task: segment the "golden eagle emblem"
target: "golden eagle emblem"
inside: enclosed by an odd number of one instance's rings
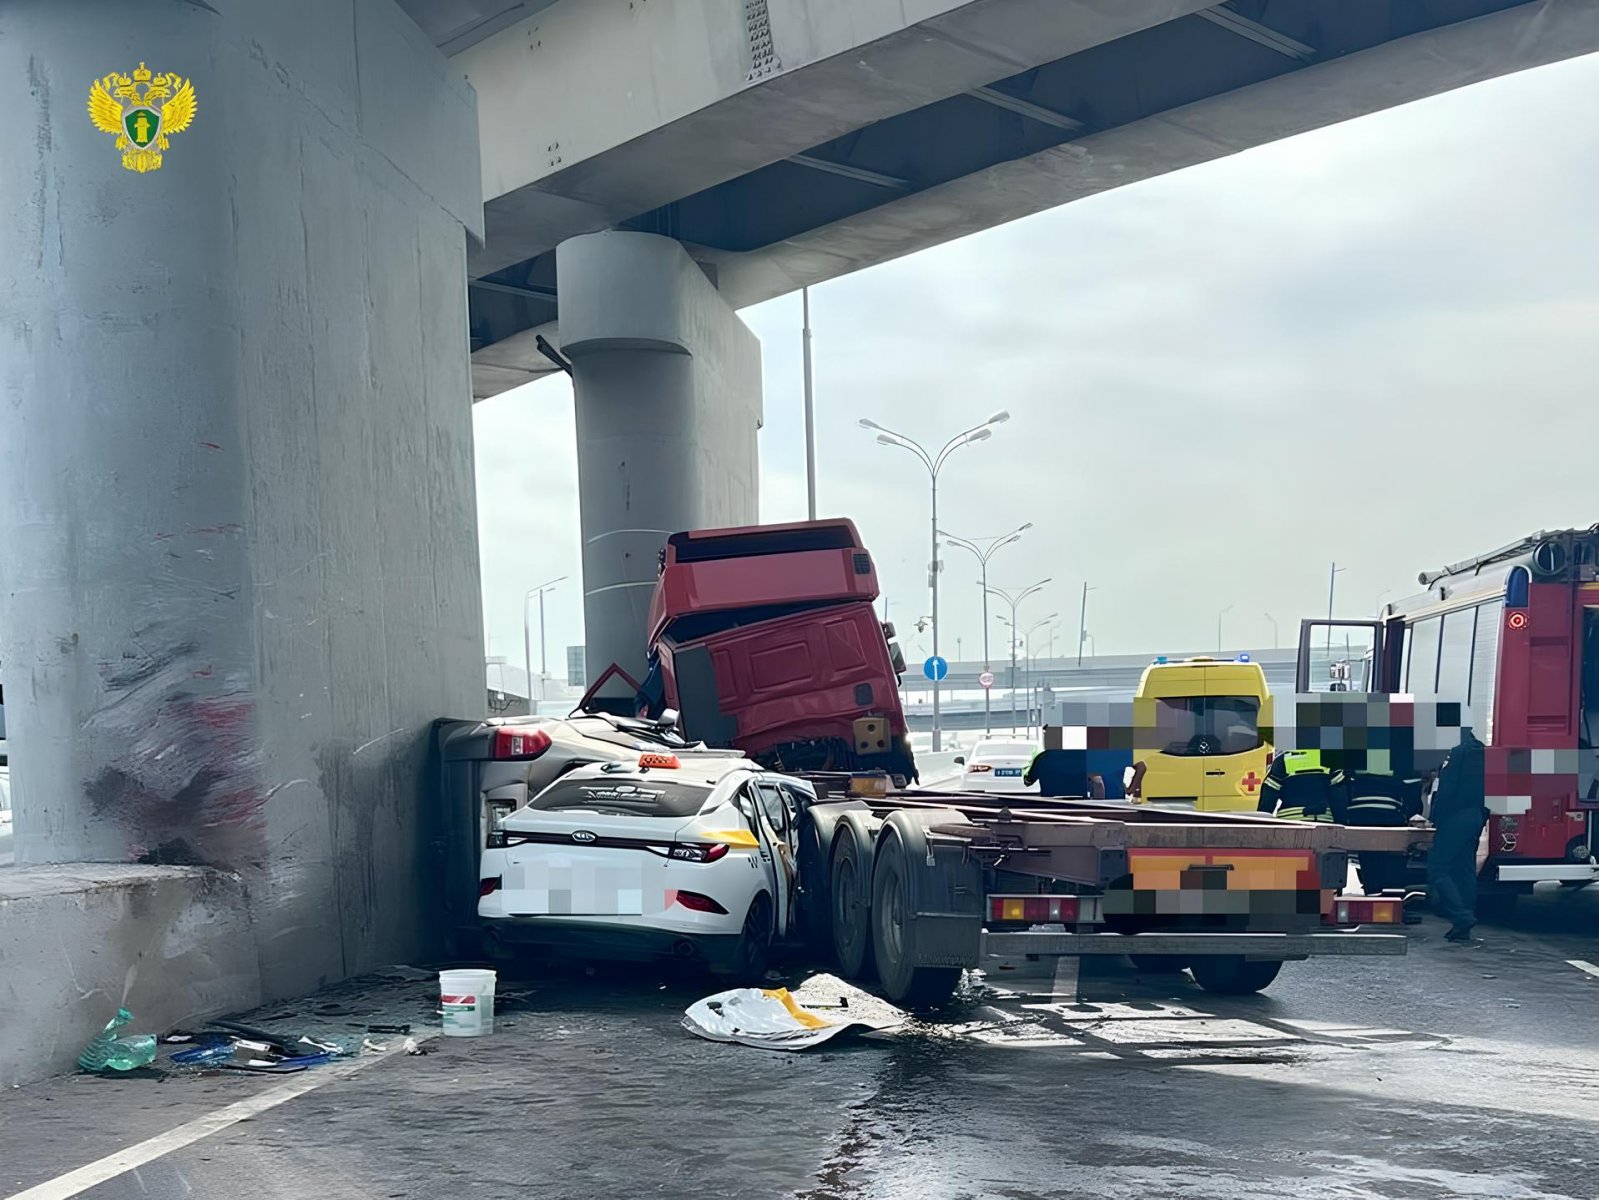
[[[93,125],[102,132],[116,136],[115,147],[122,152],[124,168],[141,173],[160,169],[170,136],[185,131],[193,121],[198,105],[192,82],[174,73],[154,74],[142,63],[131,75],[113,73],[92,83],[87,107]]]

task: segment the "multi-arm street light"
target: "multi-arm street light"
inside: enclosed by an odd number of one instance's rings
[[[877,432],[877,443],[904,449],[914,454],[930,472],[931,500],[932,559],[930,565],[930,582],[932,594],[933,656],[938,657],[939,622],[937,486],[939,473],[949,456],[961,446],[988,439],[992,436],[992,426],[1009,420],[1009,412],[1001,410],[982,423],[964,431],[949,440],[936,454],[932,454],[910,437],[888,429],[867,418],[861,418],[858,423],[863,428]],[[941,751],[940,681],[934,679],[933,683],[933,715],[932,748],[935,753]]]
[[[989,586],[986,591],[998,596],[1009,606],[1011,614],[1008,623],[1012,631],[1011,663],[1010,667],[1009,686],[1012,714],[1012,732],[1015,730],[1014,720],[1016,677],[1016,641],[1018,636],[1016,616],[1020,604],[1043,589],[1052,579],[1046,578],[1016,592],[997,587]]]
[[[989,638],[989,627],[987,567],[990,558],[1003,546],[1019,541],[1023,532],[1032,527],[1032,522],[1027,522],[1009,533],[992,538],[973,540],[964,539],[941,530],[936,532],[954,545],[966,549],[977,557],[981,571],[983,648],[984,672],[991,673]],[[991,687],[984,689],[985,733],[991,733]],[[987,543],[981,547],[978,542]]]

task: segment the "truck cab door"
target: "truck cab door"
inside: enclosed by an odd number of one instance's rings
[[[1384,686],[1382,667],[1387,660],[1384,651],[1385,627],[1381,620],[1307,619],[1301,622],[1296,669],[1295,692],[1301,694],[1320,692],[1384,692],[1392,690]]]

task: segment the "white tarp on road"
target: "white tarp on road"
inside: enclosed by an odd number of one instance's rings
[[[815,976],[791,994],[787,989],[742,988],[725,991],[697,1001],[686,1010],[682,1023],[687,1030],[709,1040],[747,1045],[770,1050],[800,1051],[815,1047],[842,1035],[869,1035],[895,1028],[907,1020],[906,1014],[888,1003],[830,975]]]

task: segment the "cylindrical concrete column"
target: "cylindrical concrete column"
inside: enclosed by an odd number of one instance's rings
[[[0,235],[7,277],[0,289],[0,628],[19,864],[77,861],[204,863],[244,875],[265,988],[276,995],[421,950],[440,908],[427,855],[436,839],[425,769],[430,720],[483,713],[484,683],[472,467],[463,227],[482,231],[472,94],[392,0],[331,0],[288,7],[231,0],[6,0],[0,14]],[[185,82],[193,86],[193,119],[177,104]],[[97,101],[91,85],[117,73]]]
[[[237,293],[227,184],[233,157],[224,96],[199,81],[199,112],[189,128],[169,135],[159,170],[128,171],[116,138],[95,128],[85,110],[92,83],[113,70],[133,79],[128,33],[137,26],[151,76],[210,62],[218,21],[188,4],[15,0],[0,19],[0,103],[15,119],[0,123],[0,205],[10,286],[0,292],[0,521],[0,638],[4,638],[18,861],[123,860],[165,848],[170,857],[203,859],[204,811],[251,770],[248,730],[253,702],[252,602],[242,539],[246,524],[237,389]]]
[[[591,680],[614,661],[637,675],[644,665],[646,617],[661,550],[669,533],[686,529],[754,524],[758,519],[756,435],[761,421],[759,343],[677,242],[657,235],[612,232],[574,238],[558,247],[561,348],[573,362],[585,592],[586,660]]]

